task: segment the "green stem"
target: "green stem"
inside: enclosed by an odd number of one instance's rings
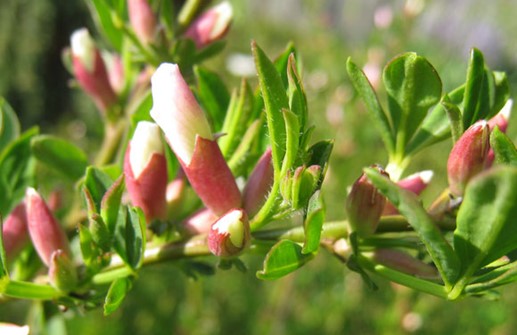
[[[448,293],[445,287],[441,285],[403,273],[375,263],[363,256],[358,256],[357,260],[362,267],[387,279],[391,281],[419,291],[433,295],[444,299],[448,298]]]
[[[266,201],[262,207],[259,211],[253,218],[250,223],[251,231],[255,231],[259,229],[268,223],[268,219],[271,215],[271,214],[275,212],[274,209],[278,200],[278,195],[280,188],[280,183],[276,177],[274,182],[272,188]]]
[[[124,119],[121,119],[115,122],[110,122],[106,123],[104,139],[99,152],[96,158],[95,163],[96,166],[100,166],[112,163],[117,153],[126,128],[126,123]]]

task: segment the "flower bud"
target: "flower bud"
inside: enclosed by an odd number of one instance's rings
[[[497,125],[501,132],[505,133],[509,123],[509,119],[510,117],[513,104],[513,100],[509,99],[498,113],[489,120],[488,119],[488,123],[490,130],[493,130]]]
[[[21,202],[8,216],[3,225],[2,229],[4,248],[8,259],[10,260],[14,259],[28,241],[28,234],[26,213],[25,204]]]
[[[211,226],[217,218],[212,211],[206,208],[202,208],[204,209],[199,210],[187,218],[182,222],[182,226],[190,233],[194,235],[208,233],[211,228]]]
[[[433,176],[433,172],[429,170],[425,170],[411,175],[397,182],[398,186],[415,194],[418,195],[425,189],[430,182]],[[395,215],[399,212],[391,202],[387,200],[382,215]]]
[[[72,261],[66,253],[59,249],[52,253],[50,261],[48,274],[49,280],[52,286],[61,291],[68,292],[74,289],[77,285],[78,281],[77,272],[75,267]]]
[[[233,10],[231,5],[229,2],[225,1],[201,14],[197,19],[193,21],[186,31],[184,36],[191,39],[195,42],[197,48],[202,48],[215,41],[222,39],[229,29],[233,16]]]
[[[118,95],[123,91],[125,83],[124,73],[124,69],[121,57],[117,54],[108,52],[102,52],[102,57],[104,62],[106,66],[108,77],[110,85],[116,93]]]
[[[462,196],[468,181],[474,176],[486,168],[487,164],[487,158],[489,150],[489,126],[486,121],[482,120],[475,123],[467,129],[454,145],[449,156],[447,166],[449,187],[452,194],[459,197]]]
[[[233,209],[213,223],[207,237],[208,247],[213,254],[220,257],[229,257],[239,255],[242,251],[248,247],[251,238],[249,222],[246,213],[241,209]]]
[[[167,177],[167,165],[160,133],[160,128],[152,122],[143,121],[138,123],[132,139],[129,144],[126,152],[124,166],[124,171],[127,189],[132,203],[142,209],[148,222],[154,219],[165,218],[167,210],[166,199]]]
[[[244,208],[249,217],[253,217],[258,211],[264,203],[267,197],[273,183],[274,172],[272,162],[271,148],[268,148],[261,157],[251,173],[243,192],[243,202]]]
[[[28,325],[24,325],[26,326],[20,326],[13,324],[0,322],[0,334],[5,335],[29,335],[30,330]]]
[[[382,195],[368,179],[364,173],[354,183],[346,200],[346,209],[348,217],[349,229],[356,232],[361,236],[367,236],[373,234],[376,230],[387,199]],[[385,176],[389,176],[382,168],[375,166],[376,169]]]
[[[137,36],[143,43],[147,44],[152,42],[154,38],[157,26],[156,21],[156,17],[152,10],[152,9],[148,0],[128,0],[128,11],[129,19],[134,31]]]
[[[373,260],[380,264],[399,271],[408,274],[425,279],[435,279],[440,278],[436,268],[413,257],[406,253],[397,250],[389,249],[376,249],[373,254]]]
[[[100,110],[105,111],[117,102],[117,97],[110,83],[104,62],[99,51],[96,47],[94,42],[86,28],[82,28],[74,32],[71,37],[71,41],[72,61],[75,78],[86,93],[91,96]]]
[[[241,195],[234,178],[214,138],[209,126],[208,121],[181,74],[177,65],[164,63],[156,71],[152,78],[152,85],[153,107],[151,111],[151,116],[162,129],[169,144],[176,155],[191,185],[206,206],[217,215],[221,215],[233,208],[241,207]]]
[[[36,250],[44,264],[49,266],[52,253],[60,248],[66,254],[70,256],[71,254],[68,239],[63,229],[56,220],[48,207],[36,190],[32,188],[28,188],[26,192],[26,210],[28,229],[31,239]]]

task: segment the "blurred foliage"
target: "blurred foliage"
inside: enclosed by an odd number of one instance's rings
[[[469,49],[474,45],[483,51],[491,68],[508,72],[512,87],[516,86],[517,44],[515,34],[517,23],[512,16],[517,10],[517,3],[501,0],[492,1],[488,7],[484,1],[427,2],[423,0],[397,1],[285,1],[234,1],[235,19],[225,52],[226,59],[234,53],[250,54],[249,40],[254,39],[271,55],[279,53],[291,39],[302,57],[312,123],[317,125],[315,138],[336,138],[335,149],[323,191],[334,196],[326,198],[328,219],[342,217],[346,189],[357,177],[364,166],[386,160],[381,141],[368,119],[362,103],[358,102],[346,76],[345,61],[349,55],[361,66],[370,65],[373,72],[397,54],[407,51],[415,51],[429,59],[436,67],[444,82],[454,86],[464,79]],[[244,274],[234,270],[218,272],[217,276],[191,280],[180,269],[181,264],[157,266],[144,270],[121,309],[106,319],[100,311],[86,312],[80,318],[65,318],[69,334],[266,334],[403,334],[512,334],[517,325],[517,294],[509,287],[501,291],[501,299],[497,301],[467,299],[453,304],[380,281],[381,286],[378,292],[369,292],[357,274],[348,272],[333,258],[322,255],[295,274],[274,282],[257,281],[254,274],[260,267],[259,261],[248,257],[250,271]],[[83,1],[28,0],[3,0],[0,7],[0,91],[18,112],[24,129],[36,123],[48,128],[57,125],[69,133],[79,134],[74,140],[81,143],[80,131],[96,133],[96,116],[90,116],[91,123],[84,124],[77,121],[79,115],[95,115],[94,107],[84,103],[80,94],[68,87],[68,75],[61,62],[61,49],[69,44],[69,35],[76,28],[89,24],[88,11]],[[442,157],[420,154],[407,173],[429,168],[444,172],[449,143],[440,143]],[[29,306],[23,302],[0,306],[0,320],[8,317],[15,322]],[[436,178],[424,197],[424,202],[434,197],[445,181]],[[210,62],[209,67],[225,69],[224,56]],[[227,71],[227,81],[237,84],[239,80]],[[516,127],[510,125],[509,136],[515,140]],[[82,143],[85,148],[93,148],[96,143]],[[408,3],[415,6],[413,13],[406,7]]]

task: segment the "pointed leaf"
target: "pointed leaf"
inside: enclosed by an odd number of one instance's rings
[[[438,269],[445,283],[450,285],[454,283],[457,278],[459,262],[457,257],[453,250],[431,218],[427,213],[414,193],[403,189],[381,174],[372,168],[366,168],[365,173],[370,180],[389,201],[394,204],[401,214],[406,217],[408,222],[418,234]]]
[[[355,64],[349,58],[346,63],[348,75],[354,87],[365,104],[368,112],[378,130],[388,152],[393,153],[395,149],[395,137],[390,120],[388,118],[379,102],[376,94],[371,84],[361,69]]]
[[[113,17],[114,12],[110,6],[109,2],[104,0],[91,0],[89,3],[92,5],[90,9],[94,15],[95,21],[100,31],[102,31],[105,36],[117,51],[121,51],[123,42],[123,30],[116,26]]]
[[[121,207],[118,216],[117,225],[115,233],[115,243],[114,245],[117,252],[127,265],[134,270],[138,269],[141,265],[145,249],[146,235],[145,217],[141,209],[134,207]]]
[[[289,169],[293,167],[295,162],[298,155],[300,135],[300,127],[299,120],[296,114],[287,109],[283,109],[282,111],[286,128],[285,155],[282,165],[280,176],[283,177]]]
[[[255,60],[260,86],[265,107],[266,117],[268,127],[269,137],[271,144],[274,169],[276,174],[280,173],[283,159],[285,154],[286,140],[286,132],[285,124],[282,113],[282,110],[289,108],[288,100],[282,80],[274,65],[267,57],[254,41],[252,44],[252,50]]]
[[[20,124],[15,112],[14,111],[4,98],[0,97],[0,152],[12,141],[16,139],[20,134]]]
[[[292,54],[295,59],[297,53],[293,43],[291,42],[290,41],[284,50],[273,62],[277,70],[281,77],[284,87],[287,88],[288,86],[288,72],[287,72],[289,59]]]
[[[116,226],[119,209],[121,202],[122,196],[124,189],[124,178],[122,174],[107,190],[103,196],[101,204],[101,216],[103,220],[111,234],[113,234]]]
[[[462,266],[462,276],[468,278],[478,269],[483,266],[513,250],[517,249],[517,226],[514,221],[517,216],[517,168],[508,166],[500,166],[478,176],[471,180],[466,189],[464,199],[457,216],[457,227],[454,233],[454,246]]]
[[[491,133],[490,138],[490,146],[494,152],[495,158],[496,163],[512,165],[517,167],[517,151],[515,145],[508,136],[504,133],[500,131],[497,126]]]
[[[477,114],[479,114],[479,104],[483,98],[487,98],[484,93],[486,93],[488,88],[484,87],[485,75],[485,64],[483,54],[478,49],[474,48],[471,51],[470,60],[467,72],[467,76],[463,101],[463,128],[466,129],[478,119]]]
[[[307,99],[306,98],[305,92],[301,78],[297,71],[296,62],[294,54],[290,54],[289,60],[287,68],[288,88],[288,92],[289,104],[291,111],[296,114],[299,119],[300,123],[300,129],[302,133],[305,132],[306,125],[308,117]]]
[[[35,157],[41,162],[64,175],[72,181],[76,180],[83,176],[88,163],[87,157],[84,152],[69,141],[49,135],[41,135],[32,139],[31,144],[32,151]]]
[[[307,208],[307,213],[305,219],[304,225],[305,239],[302,251],[303,254],[308,254],[313,253],[318,251],[319,247],[322,229],[325,218],[325,211],[320,191],[316,191],[310,199]]]
[[[217,73],[208,70],[199,66],[194,68],[194,72],[197,80],[197,97],[207,113],[214,127],[213,129],[217,132],[221,130],[223,122],[230,99],[230,95],[224,83]]]
[[[282,277],[292,272],[301,267],[306,263],[313,258],[314,254],[302,254],[302,247],[296,243],[290,240],[282,240],[275,244],[266,256],[264,261],[263,270],[257,272],[257,278],[264,280],[274,280]]]
[[[117,310],[120,306],[125,298],[128,292],[130,291],[132,284],[131,280],[126,277],[117,279],[113,282],[111,284],[104,302],[104,315],[107,316],[111,314]]]

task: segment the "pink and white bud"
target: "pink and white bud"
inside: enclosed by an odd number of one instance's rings
[[[30,330],[29,326],[25,325],[26,326],[20,326],[15,324],[7,323],[0,322],[0,334],[5,335],[29,335]]]
[[[59,249],[52,253],[50,261],[48,275],[50,283],[55,288],[64,292],[68,292],[76,288],[78,282],[78,278],[76,269],[72,261],[66,253]]]
[[[186,229],[186,231],[193,235],[202,234],[208,233],[211,228],[212,224],[216,221],[218,217],[210,210],[206,208],[202,208],[204,209],[199,210],[187,218],[182,222],[182,226]]]
[[[436,268],[417,259],[406,253],[397,250],[389,249],[376,249],[373,254],[373,260],[380,264],[399,271],[417,277],[425,279],[438,279],[439,275]]]
[[[480,120],[467,129],[454,145],[449,156],[447,165],[449,188],[452,195],[461,197],[469,180],[487,167],[487,157],[490,149],[489,142],[489,137],[490,131],[488,123],[484,120]]]
[[[193,21],[186,31],[184,36],[191,39],[195,42],[197,48],[202,48],[215,41],[222,39],[226,34],[231,24],[233,17],[233,10],[231,5],[229,2],[225,1],[201,14],[197,19]]]
[[[153,42],[155,35],[157,26],[157,22],[155,14],[152,9],[150,4],[148,0],[128,0],[128,11],[129,19],[135,33],[140,40],[141,41],[146,44]]]
[[[425,170],[411,175],[401,180],[397,183],[400,187],[413,193],[419,196],[424,189],[425,189],[432,179],[433,175],[433,172],[429,170]],[[399,213],[395,206],[391,202],[387,200],[382,215],[395,215]]]
[[[488,123],[490,130],[493,130],[497,125],[501,132],[505,133],[507,129],[511,112],[513,105],[513,100],[509,99],[498,113],[490,119],[489,118]]]
[[[29,241],[25,203],[21,202],[9,215],[3,225],[2,229],[4,248],[8,259],[12,261],[16,256],[26,244]]]
[[[157,125],[151,122],[143,121],[138,123],[132,139],[129,144],[126,152],[124,164],[124,174],[129,196],[133,205],[140,207],[143,211],[148,222],[154,219],[161,219],[165,218],[167,213],[166,192],[168,178],[167,173],[167,164],[162,141],[160,129]]]
[[[387,199],[381,194],[369,180],[365,174],[363,173],[352,186],[347,198],[345,206],[348,218],[349,229],[352,232],[356,231],[359,236],[367,236],[373,234],[376,230]],[[381,168],[377,166],[374,166],[379,172],[388,177],[388,174]]]
[[[239,255],[244,250],[248,247],[251,239],[250,228],[247,215],[243,209],[233,209],[213,223],[207,237],[208,249],[215,255],[221,257],[230,257]]]
[[[72,62],[74,74],[76,79],[84,91],[93,99],[100,110],[103,111],[107,110],[117,102],[117,97],[110,83],[105,65],[100,53],[86,28],[82,28],[74,32],[71,37],[71,42]]]
[[[176,64],[165,63],[160,65],[151,79],[152,85],[153,107],[151,111],[151,116],[164,132],[168,142],[178,159],[191,185],[206,206],[218,216],[233,208],[239,208],[241,204],[241,195],[234,178],[210,129],[207,119],[182,76]]]
[[[45,265],[49,267],[51,258],[53,252],[60,249],[71,258],[71,253],[68,240],[65,232],[54,217],[43,199],[34,188],[28,188],[26,192],[26,200],[25,198],[27,220],[29,235],[38,254]]]
[[[271,149],[269,147],[261,157],[251,173],[243,192],[243,202],[244,208],[249,217],[253,217],[263,205],[273,184],[274,170],[273,170]]]
[[[106,67],[108,76],[109,82],[111,86],[118,96],[123,90],[125,83],[124,73],[124,69],[121,57],[117,54],[105,51],[101,53],[104,62]]]

